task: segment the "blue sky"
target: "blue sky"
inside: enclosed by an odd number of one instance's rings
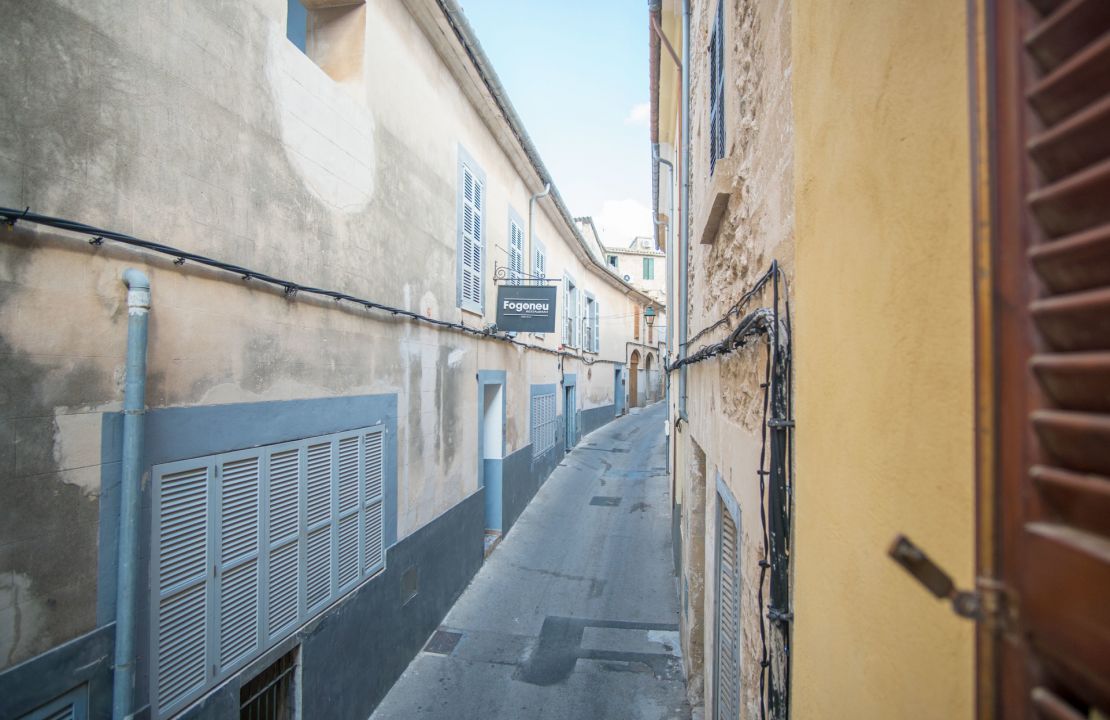
[[[650,147],[648,129],[648,21],[646,0],[459,0],[462,7],[573,215],[593,215],[608,245],[627,244],[635,234],[651,234]]]

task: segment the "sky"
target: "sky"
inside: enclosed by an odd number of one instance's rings
[[[634,236],[652,234],[648,88],[648,17],[646,0],[460,0],[461,6],[573,216],[592,215],[606,245],[627,245]]]

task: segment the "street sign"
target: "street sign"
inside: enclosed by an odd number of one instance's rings
[[[499,330],[511,332],[527,332],[540,333],[555,332],[555,322],[557,286],[535,286],[499,285],[497,297],[496,325]]]

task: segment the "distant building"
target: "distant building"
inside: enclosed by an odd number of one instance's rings
[[[610,267],[625,281],[664,303],[666,299],[666,254],[656,248],[654,239],[649,237],[637,237],[626,247],[605,246],[605,263]]]

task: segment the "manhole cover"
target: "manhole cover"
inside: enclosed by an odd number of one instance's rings
[[[426,645],[424,649],[427,652],[445,655],[449,655],[455,648],[461,639],[462,635],[461,633],[440,630],[436,630]]]
[[[621,498],[616,496],[594,496],[590,501],[589,505],[600,506],[614,507],[619,505]]]

